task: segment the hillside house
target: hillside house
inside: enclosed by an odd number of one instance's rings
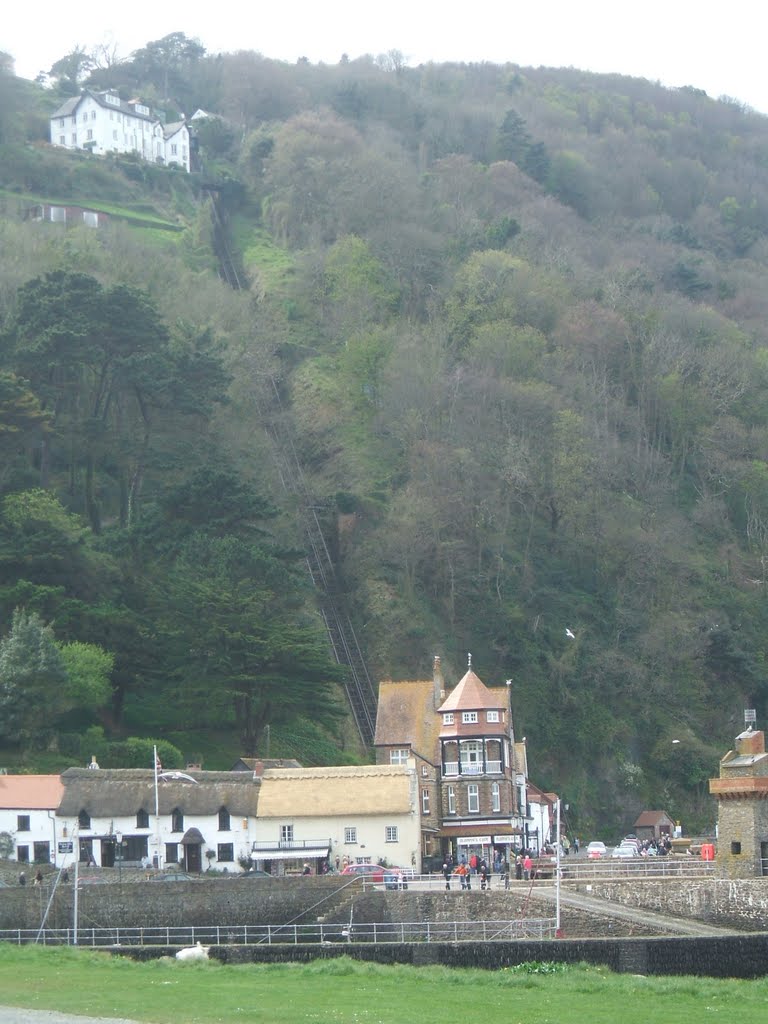
[[[70,768],[61,775],[64,790],[57,816],[57,826],[62,834],[79,836],[79,855],[82,862],[111,868],[119,861],[137,864],[148,861],[157,867],[176,862],[187,871],[198,872],[210,864],[220,870],[240,871],[239,858],[249,858],[252,843],[255,839],[259,784],[247,773],[213,772],[202,771],[194,775],[177,772],[162,773],[157,782],[157,817],[155,813],[155,772],[151,769],[92,769]]]
[[[13,856],[20,863],[49,863],[57,853],[57,841],[63,838],[57,828],[56,813],[63,791],[63,786],[59,775],[12,775],[2,774],[0,778],[0,833],[7,833],[13,841]]]
[[[97,155],[132,153],[149,162],[178,166],[190,172],[190,132],[185,120],[166,124],[147,106],[138,102],[125,102],[113,91],[97,92],[86,89],[80,96],[68,98],[50,117],[50,140],[52,145],[74,150],[88,151]]]
[[[71,865],[76,855],[82,863],[105,868],[144,864],[160,868],[173,863],[194,874],[209,867],[236,873],[249,864],[277,875],[300,873],[307,863],[314,874],[340,863],[388,863],[420,869],[418,788],[414,761],[406,765],[323,768],[266,767],[257,761],[252,770],[161,772],[156,779],[153,769],[100,769],[94,760],[89,768],[70,768],[60,776],[0,776],[0,829],[13,837],[16,860]]]
[[[439,657],[434,658],[433,679],[380,683],[376,730],[374,744],[378,763],[401,764],[414,757],[420,790],[422,856],[428,859],[476,854],[492,862],[499,857],[509,858],[513,850],[528,847],[536,851],[549,839],[550,802],[536,789],[536,799],[528,800],[528,773],[525,743],[516,743],[511,719],[509,686],[488,688],[470,668],[453,690],[447,693]]]
[[[302,862],[309,863],[313,873],[321,869],[325,859],[333,869],[356,863],[386,863],[421,871],[418,787],[415,762],[411,759],[408,763],[388,766],[374,765],[289,769],[265,769],[261,778],[258,814],[258,837],[251,856],[257,866],[276,874],[282,870],[298,870]]]

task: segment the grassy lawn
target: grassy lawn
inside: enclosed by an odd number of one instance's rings
[[[653,978],[610,974],[607,970],[585,966],[532,971],[532,965],[493,972],[432,967],[418,968],[363,964],[344,958],[301,965],[227,966],[216,963],[138,962],[86,950],[0,946],[0,1004],[56,1010],[94,1016],[125,1016],[158,1024],[211,1024],[215,1022],[261,1024],[443,1024],[455,1018],[473,1022],[492,1020],[513,1024],[637,1024],[663,1020],[667,1024],[692,1024],[734,1017],[753,1021],[768,1020],[768,981],[717,980],[705,978]]]

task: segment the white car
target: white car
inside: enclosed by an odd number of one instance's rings
[[[602,842],[598,841],[589,842],[587,849],[587,855],[589,859],[598,859],[605,856],[607,851],[606,845]]]
[[[611,856],[614,858],[631,858],[639,856],[636,846],[632,844],[621,844],[614,849]]]

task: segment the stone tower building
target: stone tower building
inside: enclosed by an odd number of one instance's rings
[[[732,878],[745,878],[768,874],[768,753],[766,753],[764,733],[750,727],[736,737],[736,748],[728,752],[720,761],[720,778],[710,780],[710,791],[718,803],[718,835],[717,862],[719,873]]]

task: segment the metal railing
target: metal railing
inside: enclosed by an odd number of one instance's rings
[[[0,941],[12,944],[75,945],[99,948],[137,946],[186,947],[199,942],[204,945],[278,945],[353,943],[408,943],[500,941],[519,939],[542,939],[555,937],[555,918],[527,918],[507,921],[375,922],[345,924],[323,923],[280,925],[212,925],[208,926],[84,928],[75,929],[0,929]]]

